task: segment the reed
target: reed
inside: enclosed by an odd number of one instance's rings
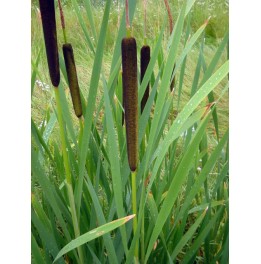
[[[77,74],[74,57],[73,49],[71,45],[67,43],[63,45],[63,52],[66,68],[69,83],[69,87],[72,99],[74,110],[77,117],[80,118],[82,115],[82,107],[80,95],[80,91],[78,81]]]
[[[47,59],[50,77],[52,83],[54,87],[58,87],[60,81],[59,60],[58,56],[57,37],[56,27],[55,12],[54,1],[52,0],[39,0],[40,11],[41,13],[43,31],[46,50]]]

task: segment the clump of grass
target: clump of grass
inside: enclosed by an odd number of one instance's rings
[[[56,27],[55,12],[54,1],[52,0],[39,0],[41,15],[45,43],[47,59],[48,63],[50,77],[53,85],[54,87],[58,87],[60,80],[59,60],[58,56],[57,37]]]
[[[68,77],[70,91],[76,116],[79,118],[82,116],[82,106],[81,102],[80,93],[77,75],[73,51],[71,44],[64,44],[63,47],[63,53],[65,61],[67,75]]]

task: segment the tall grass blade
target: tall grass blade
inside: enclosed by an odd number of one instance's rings
[[[163,203],[153,230],[148,247],[146,252],[145,261],[147,261],[152,250],[154,244],[163,227],[168,216],[172,208],[177,197],[181,187],[185,180],[196,151],[202,137],[205,129],[209,120],[209,116],[203,120],[194,137],[194,138],[182,159],[177,170],[176,175],[173,179],[169,188],[168,193]]]
[[[108,138],[109,151],[112,179],[113,189],[115,197],[115,202],[118,216],[122,218],[125,214],[125,213],[123,205],[123,198],[122,194],[123,192],[122,188],[123,186],[121,176],[120,166],[118,156],[118,149],[117,145],[116,136],[115,137],[116,132],[114,129],[114,122],[112,118],[112,116],[108,94],[106,86],[105,88],[104,96],[105,98],[106,122],[107,126]],[[122,236],[122,240],[124,247],[126,253],[127,251],[127,241],[126,232],[125,228],[122,228],[121,231]],[[118,158],[115,158],[115,154],[116,156]]]
[[[182,264],[185,264],[190,263],[194,260],[194,256],[204,240],[210,231],[213,227],[218,218],[221,213],[222,208],[220,208],[214,216],[208,223],[206,226],[202,231],[197,237],[187,253],[186,254],[182,262]]]
[[[92,230],[84,234],[73,240],[64,247],[57,255],[54,261],[54,262],[58,260],[61,256],[74,249],[84,244],[113,230],[124,224],[136,216],[134,215],[130,215],[106,224]]]
[[[181,239],[175,248],[172,254],[171,255],[172,260],[174,261],[177,256],[182,249],[186,244],[192,237],[197,229],[201,223],[204,217],[205,217],[206,211],[204,211],[198,218],[195,222],[189,229],[186,233]]]
[[[95,102],[101,70],[102,65],[103,53],[104,48],[108,22],[109,15],[111,3],[111,0],[108,0],[106,4],[98,42],[97,49],[94,62],[92,74],[90,83],[90,87],[87,106],[86,111],[84,118],[88,122],[85,122],[83,133],[83,138],[80,149],[79,166],[79,179],[77,183],[75,194],[76,200],[76,210],[78,215],[79,215],[81,200],[82,189],[84,173],[84,170],[89,141],[91,133],[91,128],[92,124],[91,122],[95,106]]]

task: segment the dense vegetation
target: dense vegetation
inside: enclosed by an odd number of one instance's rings
[[[134,218],[132,197],[134,189],[127,154],[125,124],[122,125],[123,100],[122,94],[121,41],[126,34],[124,10],[124,1],[68,0],[62,2],[64,13],[67,39],[73,48],[81,96],[83,115],[80,119],[74,114],[62,48],[65,42],[62,30],[58,6],[56,2],[56,20],[61,79],[58,89],[52,87],[49,75],[43,38],[41,18],[37,1],[32,1],[32,237],[32,263],[52,263],[60,251],[69,243],[68,250],[62,251],[58,263],[128,263],[132,263],[135,255],[143,263],[228,263],[228,70],[228,7],[226,1],[169,1],[174,23],[174,32],[170,36],[167,12],[163,1],[147,1],[146,40],[151,50],[150,62],[143,79],[138,85],[139,103],[149,82],[150,95],[143,111],[138,118],[138,164],[135,183],[137,212]],[[132,22],[132,36],[136,38],[138,65],[140,64],[140,50],[144,43],[144,6],[142,1],[130,1],[130,18]],[[170,93],[170,81],[175,78],[174,90]],[[71,190],[68,186],[68,170],[71,175]],[[137,221],[137,230],[133,233],[133,221]]]

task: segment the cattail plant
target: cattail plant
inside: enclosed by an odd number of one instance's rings
[[[169,21],[169,30],[171,36],[173,29],[173,18],[171,12],[170,6],[169,5],[168,0],[164,0],[165,5],[167,10]],[[170,87],[170,88],[171,93],[174,89],[175,85],[175,76],[174,76],[171,82]],[[175,63],[173,69],[172,73],[173,75],[176,65]]]
[[[47,58],[51,80],[54,87],[57,106],[57,116],[59,124],[60,130],[60,134],[62,146],[62,150],[64,162],[67,191],[69,200],[71,213],[72,217],[75,236],[77,238],[80,234],[80,230],[77,217],[74,196],[72,184],[72,178],[69,161],[66,144],[65,127],[63,118],[61,102],[60,95],[58,87],[60,80],[59,64],[57,42],[57,40],[55,14],[54,0],[39,0],[43,28]],[[77,249],[78,250],[79,260],[81,264],[84,263],[82,250],[79,246]]]
[[[55,12],[54,1],[52,0],[39,0],[40,9],[42,21],[45,45],[46,49],[47,59],[50,77],[52,83],[54,87],[58,87],[60,81],[59,60],[58,56],[57,37],[56,27]]]
[[[131,37],[131,31],[129,19],[129,15],[128,0],[126,0],[126,25],[127,37],[122,39],[121,47],[122,55],[122,71],[123,93],[123,97],[125,116],[126,129],[127,143],[127,150],[129,166],[131,171],[132,179],[132,204],[133,214],[137,215],[136,196],[136,173],[138,158],[138,92],[137,69],[137,49],[136,42],[135,38]],[[133,221],[133,234],[135,234],[137,227],[137,216]],[[138,243],[136,243],[135,251],[135,255],[136,261],[138,258]]]
[[[72,99],[74,110],[77,117],[80,118],[82,115],[82,106],[81,102],[79,86],[78,81],[76,68],[75,63],[73,50],[71,44],[64,44],[63,47],[63,53],[65,61],[66,69],[67,74],[69,83],[69,87]]]

